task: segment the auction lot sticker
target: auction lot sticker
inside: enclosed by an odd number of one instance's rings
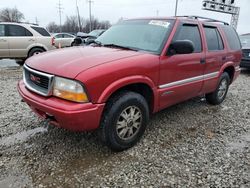
[[[167,28],[169,27],[170,23],[166,21],[158,20],[152,20],[148,23],[151,25],[161,26]]]

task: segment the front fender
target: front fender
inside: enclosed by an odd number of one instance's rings
[[[154,104],[158,104],[156,103],[157,99],[158,101],[157,88],[154,83],[151,79],[145,76],[137,75],[135,76],[131,76],[127,77],[117,80],[109,85],[102,93],[98,100],[98,103],[105,103],[109,98],[112,94],[123,87],[133,84],[145,84],[149,86],[152,89],[154,97]],[[156,110],[154,106],[154,111]]]

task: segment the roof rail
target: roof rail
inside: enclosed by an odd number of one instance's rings
[[[4,21],[0,21],[0,23],[6,22],[11,23],[15,23],[24,24],[28,24],[32,25],[39,26],[39,25],[35,23],[25,22],[16,22]]]
[[[183,17],[191,19],[197,19],[195,20],[201,19],[205,21],[206,22],[216,22],[223,23],[225,25],[229,25],[229,23],[222,21],[218,20],[205,17],[192,15],[187,16],[185,15],[183,16],[176,16],[179,17]]]

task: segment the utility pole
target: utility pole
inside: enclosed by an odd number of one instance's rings
[[[35,17],[35,22],[38,26],[39,24],[39,22],[37,17]]]
[[[92,30],[92,15],[91,10],[92,12],[92,7],[91,7],[93,2],[95,1],[92,0],[88,0],[89,6],[89,19],[90,23],[89,27],[90,33]]]
[[[58,7],[58,9],[60,21],[60,32],[62,32],[62,10],[63,8],[60,0],[59,1],[57,9]]]
[[[178,6],[178,0],[176,0],[175,12],[175,16],[177,16]]]
[[[79,9],[78,5],[77,0],[76,1],[77,14],[79,27],[79,33],[81,30],[81,23],[80,16]]]
[[[156,10],[156,15],[158,18],[159,14],[159,10]]]

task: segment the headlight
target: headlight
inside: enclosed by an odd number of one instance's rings
[[[88,98],[86,93],[84,90],[83,86],[78,82],[73,80],[57,77],[55,77],[53,89],[53,95],[57,97],[72,101],[77,102],[88,102]]]

